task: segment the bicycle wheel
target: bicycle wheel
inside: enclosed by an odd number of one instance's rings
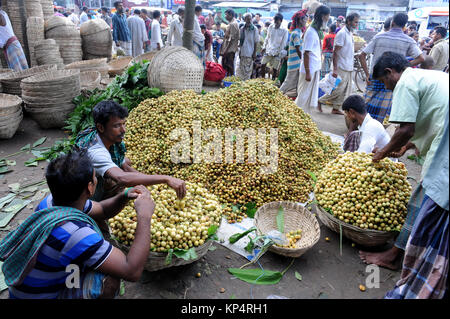
[[[354,80],[357,88],[360,92],[364,92],[365,88],[366,78],[365,74],[362,68],[360,68],[355,71],[355,73]]]

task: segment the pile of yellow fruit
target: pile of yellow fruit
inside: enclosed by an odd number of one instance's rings
[[[242,81],[239,77],[235,76],[227,76],[229,77],[225,77],[223,80],[223,81],[230,82],[238,82]]]
[[[187,249],[200,246],[204,244],[208,237],[208,231],[209,227],[214,225],[219,226],[222,214],[222,205],[219,203],[218,198],[199,185],[187,182],[186,186],[187,190],[186,196],[181,200],[178,199],[174,190],[165,185],[157,185],[148,187],[155,202],[155,209],[152,217],[151,232],[151,251],[162,252],[171,249]],[[137,220],[136,213],[134,209],[134,202],[130,201],[130,204],[125,207],[124,210],[113,218],[109,219],[109,225],[114,236],[118,241],[127,246],[131,245],[134,239],[135,232],[137,225]]]
[[[288,241],[288,243],[284,245],[278,244],[274,244],[277,246],[285,248],[289,248],[293,249],[296,248],[296,244],[301,238],[302,230],[298,229],[299,230],[294,230],[289,232],[286,234],[286,238]]]
[[[344,222],[361,228],[384,231],[400,231],[407,213],[407,205],[411,192],[411,186],[407,180],[407,171],[403,163],[395,162],[386,158],[377,163],[372,162],[372,154],[347,152],[340,155],[326,166],[318,178],[315,188],[315,196],[320,206]]]
[[[173,91],[157,99],[147,99],[131,111],[126,123],[127,129],[124,140],[127,148],[127,155],[137,170],[144,173],[169,175],[189,181],[203,184],[205,188],[217,195],[220,201],[229,205],[224,211],[230,222],[240,221],[245,215],[245,207],[239,212],[231,210],[231,204],[245,205],[252,202],[258,207],[267,202],[276,201],[285,201],[306,202],[313,189],[312,180],[307,170],[317,175],[328,162],[338,155],[338,146],[332,142],[330,138],[319,131],[316,125],[308,115],[274,85],[261,81],[252,80],[237,83],[230,87],[201,95],[191,91]],[[266,152],[278,166],[272,174],[263,174],[261,169],[269,166],[270,162],[261,161],[257,141],[257,160],[253,163],[248,162],[248,138],[237,133],[233,137],[233,160],[230,164],[226,159],[225,133],[227,128],[234,129],[254,129],[258,136],[258,129],[264,129],[266,136]],[[222,144],[217,153],[221,162],[211,161],[194,162],[195,121],[201,124],[201,147],[204,151],[212,139],[205,137],[206,130],[212,128],[218,129]],[[182,136],[171,140],[171,133],[184,129],[188,139],[188,154],[187,162],[175,163],[172,159],[173,149],[180,143]],[[243,141],[245,152],[242,163],[236,161],[236,145],[239,140]],[[269,137],[271,128],[278,130],[276,143],[271,142]],[[276,144],[277,150],[271,154],[271,147]]]

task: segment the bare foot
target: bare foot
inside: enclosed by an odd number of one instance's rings
[[[339,110],[335,109],[334,109],[330,112],[333,114],[344,115],[344,113]]]
[[[318,111],[322,113],[323,111],[321,105],[321,103],[318,103]]]
[[[402,250],[394,246],[392,248],[386,251],[382,252],[369,252],[359,251],[359,255],[362,261],[368,264],[373,264],[393,270],[399,270],[401,265],[400,262],[402,254]]]

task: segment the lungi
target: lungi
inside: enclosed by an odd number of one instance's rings
[[[420,210],[408,241],[406,247],[401,276],[394,289],[388,292],[385,296],[386,299],[443,299],[446,293],[448,282],[448,272],[449,268],[448,264],[449,244],[449,212],[438,206],[432,199],[425,195]]]
[[[351,152],[356,152],[358,149],[360,145],[361,135],[362,132],[360,131],[352,131],[345,137],[343,149],[345,153],[346,152],[348,151]]]
[[[364,96],[367,106],[367,110],[371,117],[383,123],[385,117],[390,115],[391,108],[392,104],[392,99],[393,91],[386,89],[383,83],[371,78],[372,85],[366,87],[366,91]]]
[[[233,76],[234,74],[235,52],[230,52],[222,55],[222,65],[226,72],[227,72],[227,76]]]
[[[6,43],[4,49],[4,54],[9,68],[18,71],[28,69],[28,64],[22,47],[20,43],[16,37],[11,37]]]
[[[319,99],[319,103],[324,104],[331,104],[334,109],[339,110],[341,107],[345,99],[353,93],[353,88],[352,77],[353,71],[346,71],[339,68],[337,70],[337,75],[341,78],[341,82],[339,83],[338,87],[333,90],[330,95],[324,95]]]
[[[132,56],[132,45],[131,41],[118,41],[119,45],[119,46],[124,52],[126,56]]]
[[[276,70],[279,70],[281,66],[281,59],[279,55],[278,56],[274,56],[264,55],[260,64],[267,65],[270,67],[271,67]]]
[[[107,279],[108,275],[101,273],[92,271],[83,275],[80,279],[80,288],[67,288],[62,291],[58,297],[60,299],[97,299],[103,294],[105,280]],[[119,294],[120,288],[114,293],[116,298]]]
[[[204,41],[203,41],[200,43],[193,41],[193,52],[201,61],[204,68],[205,68],[206,65],[205,60],[205,56]]]
[[[245,80],[249,80],[252,74],[253,68],[253,58],[251,57],[245,57],[241,56],[238,70],[237,74],[239,78],[245,81]]]
[[[290,70],[288,71],[285,79],[280,88],[281,91],[289,96],[296,97],[297,95],[297,90],[299,79],[299,69],[295,69],[297,70]]]
[[[311,114],[312,108],[316,108],[318,105],[318,101],[320,70],[315,71],[311,77],[311,81],[306,81],[306,73],[300,73],[299,77],[297,93],[298,94],[295,103],[305,111],[306,113]]]
[[[333,52],[326,52],[322,54],[324,55],[323,62],[320,77],[320,79],[323,79],[327,73],[328,74],[331,71],[332,59]]]

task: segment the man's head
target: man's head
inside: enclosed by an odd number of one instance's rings
[[[220,22],[216,22],[215,24],[217,32],[218,31],[221,29],[221,23]]]
[[[234,19],[235,15],[235,13],[233,9],[227,9],[225,12],[225,16],[226,20],[230,22]]]
[[[161,15],[160,11],[159,10],[155,10],[154,12],[153,10],[153,19],[159,19]]]
[[[420,66],[421,69],[425,69],[432,70],[433,68],[435,63],[433,58],[430,55],[426,55],[425,58],[424,62],[421,63]]]
[[[392,19],[392,17],[388,17],[388,19],[387,17],[384,23],[384,31],[389,31],[391,27],[393,17]]]
[[[108,14],[108,8],[104,7],[102,7],[101,10],[101,14],[106,15]]]
[[[167,11],[163,11],[165,12],[163,13],[166,18],[168,16],[168,12]]]
[[[303,28],[306,24],[307,18],[307,9],[303,9],[303,10],[298,11],[293,15],[292,20],[292,24],[290,29],[293,30],[299,28],[299,29]]]
[[[353,94],[346,98],[342,105],[342,109],[347,117],[347,118],[353,122],[357,122],[359,118],[360,119],[366,116],[367,113],[365,101],[363,97],[357,94]]]
[[[275,13],[274,20],[275,28],[280,28],[281,24],[283,20],[283,15],[281,13],[277,13],[276,15]]]
[[[256,13],[255,15],[255,19],[258,23],[259,22],[261,18],[261,14],[260,13]]]
[[[329,26],[329,33],[335,33],[337,28],[336,24],[333,24]]]
[[[272,24],[268,21],[266,22],[265,22],[264,26],[265,24],[265,28],[267,28]]]
[[[141,10],[137,9],[134,10],[134,15],[136,16],[140,16],[141,14]]]
[[[200,16],[202,13],[202,7],[198,5],[198,6],[195,7],[195,14],[196,16]]]
[[[360,16],[358,13],[354,12],[352,12],[347,16],[345,21],[346,25],[349,29],[350,30],[356,30],[358,27]]]
[[[131,12],[129,8],[127,8],[125,9],[125,13],[128,17],[131,13]]]
[[[251,25],[252,21],[252,17],[251,13],[245,13],[243,17],[244,20],[246,25],[249,26],[247,25]]]
[[[434,32],[432,36],[434,42],[435,42],[441,39],[445,39],[445,38],[447,35],[447,30],[445,27],[441,26],[437,26],[434,28]]]
[[[144,8],[145,9],[141,9],[141,18],[146,19],[148,16],[148,11]]]
[[[86,13],[88,12],[88,7],[84,7],[86,6],[82,7],[82,11]],[[56,12],[56,7],[55,10]]]
[[[114,1],[114,6],[117,11],[119,14],[123,13],[123,5],[122,1],[116,1],[115,3]]]
[[[389,90],[394,90],[395,87],[401,76],[403,72],[410,64],[404,56],[397,53],[391,52],[385,52],[378,60],[375,65],[373,71],[373,78],[379,81],[384,83],[385,87]]]
[[[51,161],[46,170],[46,180],[53,198],[54,204],[58,206],[69,206],[82,198],[87,199],[94,195],[97,181],[92,163],[88,156],[86,150],[75,150]]]
[[[345,18],[343,17],[345,16],[338,16],[338,18],[336,19],[336,23],[339,27],[342,23],[344,23]]]
[[[205,34],[207,29],[205,24],[201,24],[200,27],[202,34]]]
[[[183,7],[179,7],[177,11],[177,14],[182,18],[184,18],[185,8]]]
[[[413,31],[417,31],[417,23],[415,21],[411,21],[408,25],[408,31],[412,32]]]
[[[408,15],[404,13],[398,13],[394,15],[393,18],[391,26],[393,28],[404,28],[408,20]]]
[[[413,31],[409,33],[408,36],[414,39],[415,42],[418,42],[419,38],[419,33],[417,31]]]
[[[313,23],[316,27],[325,28],[329,19],[331,11],[329,7],[325,5],[320,5],[316,10],[314,14],[314,19]]]
[[[122,141],[125,133],[125,122],[128,115],[128,110],[124,107],[117,103],[111,100],[107,100],[98,103],[93,110],[93,117],[96,128],[100,135],[113,143],[117,143]]]

